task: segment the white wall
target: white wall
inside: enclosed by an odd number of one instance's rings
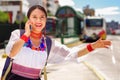
[[[11,5],[6,5],[8,6],[4,5],[6,6],[0,6],[0,10],[3,11],[12,11],[13,14],[12,19],[12,23],[14,23],[16,19],[17,12],[20,11],[20,5],[13,5],[15,6]],[[27,0],[23,0],[22,5],[22,12],[26,15],[29,8],[29,4]],[[4,0],[7,1],[12,1],[10,0]],[[16,0],[11,0],[14,1]]]

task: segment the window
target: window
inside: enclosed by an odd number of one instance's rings
[[[89,27],[102,27],[103,25],[103,19],[86,19],[85,23],[86,21],[86,26]]]

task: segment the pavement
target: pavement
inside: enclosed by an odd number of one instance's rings
[[[47,74],[48,80],[105,80],[105,78],[101,75],[102,74],[98,72],[95,67],[94,67],[89,63],[85,61],[83,61],[78,60],[78,62],[74,62],[69,61],[59,64],[48,64],[47,67]],[[76,41],[68,44],[65,44],[69,47],[78,46],[80,45],[82,46],[79,47],[83,47],[86,45],[81,45],[82,43],[81,41]],[[80,61],[80,64],[79,62]]]
[[[119,46],[118,42],[115,41],[114,40],[112,45],[114,46],[113,49],[98,49],[85,56],[81,57],[78,61],[78,63],[76,62],[72,62],[70,61],[59,64],[50,64],[47,66],[47,70],[48,74],[47,73],[48,79],[49,80],[120,80],[120,71],[119,60],[120,60],[118,56],[120,55],[116,53],[119,53],[118,45]],[[74,42],[69,44],[65,44],[69,47],[77,46],[81,48],[84,47],[85,47],[86,44],[81,44],[81,42],[80,41],[76,41]],[[109,37],[108,35],[108,39],[112,40]],[[113,37],[112,38],[113,40]]]

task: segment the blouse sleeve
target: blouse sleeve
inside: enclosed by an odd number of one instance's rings
[[[65,45],[64,45],[59,42],[55,40],[52,40],[52,45],[50,53],[48,60],[49,63],[59,63],[65,60],[68,60],[77,61],[77,54],[80,49],[77,47],[69,48]]]
[[[20,30],[17,29],[17,30],[12,31],[11,34],[8,44],[6,45],[6,49],[5,50],[8,55],[9,55],[12,48],[14,44],[20,37]]]

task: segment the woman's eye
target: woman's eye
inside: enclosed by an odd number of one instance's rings
[[[34,17],[32,18],[36,18],[38,17]]]
[[[43,16],[39,19],[44,20],[45,20],[45,18],[47,17]]]
[[[40,18],[42,19],[46,18],[44,17],[44,16]]]

